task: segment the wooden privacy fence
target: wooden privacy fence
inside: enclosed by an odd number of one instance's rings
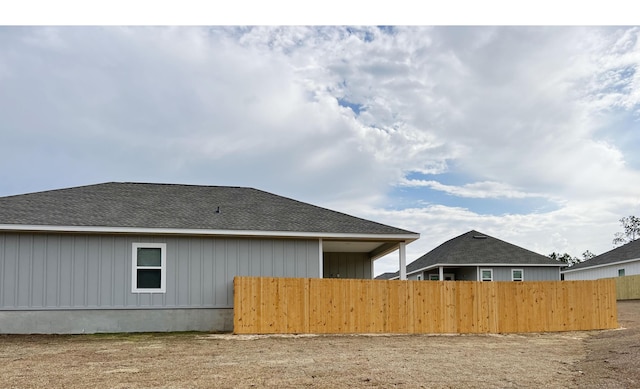
[[[640,299],[640,275],[633,275],[629,276],[618,277],[614,278],[616,283],[616,287],[617,299],[619,300]]]
[[[618,328],[615,281],[611,279],[588,281],[501,282],[445,281],[406,281],[286,278],[249,277],[234,277],[234,332],[238,334],[299,333],[505,333],[584,330]]]

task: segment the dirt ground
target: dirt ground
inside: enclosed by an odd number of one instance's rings
[[[337,387],[360,388],[376,387],[391,388],[546,388],[585,387],[629,388],[640,387],[640,300],[617,303],[621,329],[605,331],[495,335],[413,335],[269,336],[244,336],[197,333],[81,335],[72,336],[12,335],[0,336],[0,388],[246,388],[264,387],[283,388],[332,388]]]

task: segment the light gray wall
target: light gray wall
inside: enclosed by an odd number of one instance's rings
[[[340,278],[363,279],[372,279],[372,261],[366,253],[345,253],[325,252],[323,255],[323,278],[330,278]]]
[[[0,310],[133,309],[166,308],[231,308],[233,304],[233,277],[237,275],[250,276],[319,277],[319,242],[314,240],[258,239],[158,236],[92,235],[20,233],[0,233]],[[131,264],[132,246],[134,242],[150,243],[157,242],[166,243],[167,270],[166,293],[131,293]]]
[[[511,281],[511,269],[522,269],[524,273],[524,281],[556,281],[560,280],[559,267],[528,267],[524,266],[506,267],[502,266],[498,267],[493,267],[489,266],[485,267],[481,266],[480,269],[493,269],[493,281]],[[471,267],[467,267],[451,269],[447,268],[444,269],[444,273],[455,273],[457,281],[476,281],[478,276],[476,265]],[[425,276],[425,280],[429,280],[429,274],[439,274],[438,269],[430,269]]]
[[[524,281],[559,281],[560,279],[559,267],[520,267],[517,266],[513,267],[481,267],[481,269],[492,268],[493,270],[493,281],[511,281],[511,269],[523,269],[524,275]]]
[[[591,280],[614,277],[618,277],[618,272],[621,268],[625,270],[625,276],[635,275],[640,274],[640,258],[632,261],[593,268],[589,268],[566,272],[564,274],[564,280]]]

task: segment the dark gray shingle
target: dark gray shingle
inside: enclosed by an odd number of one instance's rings
[[[492,237],[477,231],[472,230],[442,244],[411,263],[407,267],[408,274],[420,269],[437,264],[456,264],[463,265],[478,264],[553,265],[563,266],[564,264],[545,256]]]
[[[587,261],[575,265],[563,270],[571,270],[582,269],[600,265],[605,265],[627,260],[636,259],[640,258],[640,239],[637,239],[622,246],[618,247],[600,255],[594,257]]]
[[[389,280],[392,278],[397,277],[399,276],[399,272],[394,272],[396,273],[390,272],[385,272],[375,277],[376,280]]]
[[[0,224],[155,228],[303,232],[381,234],[416,234],[405,230],[363,219],[251,188],[235,187],[134,183],[113,183],[107,183],[4,197],[0,197]]]

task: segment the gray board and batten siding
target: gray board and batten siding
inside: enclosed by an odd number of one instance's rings
[[[493,281],[512,281],[512,270],[522,270],[524,281],[556,281],[560,280],[560,271],[558,267],[513,266],[490,266],[485,265],[477,267],[455,268],[449,268],[445,267],[443,272],[446,274],[455,274],[455,281],[478,281],[478,268],[483,269],[492,269]],[[440,271],[436,268],[424,272],[423,280],[428,280],[430,275],[438,275]],[[411,279],[416,279],[415,273]]]
[[[322,278],[325,272],[347,278],[371,278],[373,260],[396,250],[402,254],[404,245],[419,238],[419,234],[251,188],[168,184],[128,183],[111,182],[93,185],[0,197],[0,333],[60,333],[200,330],[205,331],[231,331],[233,327],[233,278],[237,276]]]
[[[372,264],[371,258],[365,253],[343,253],[325,252],[323,255],[323,278],[344,278],[367,279],[372,279],[373,275]]]
[[[85,332],[105,332],[193,330],[208,331],[231,331],[233,326],[233,276],[319,277],[319,240],[116,235],[34,234],[5,232],[0,234],[0,333],[50,333]],[[166,293],[132,293],[132,244],[137,243],[166,243]]]

